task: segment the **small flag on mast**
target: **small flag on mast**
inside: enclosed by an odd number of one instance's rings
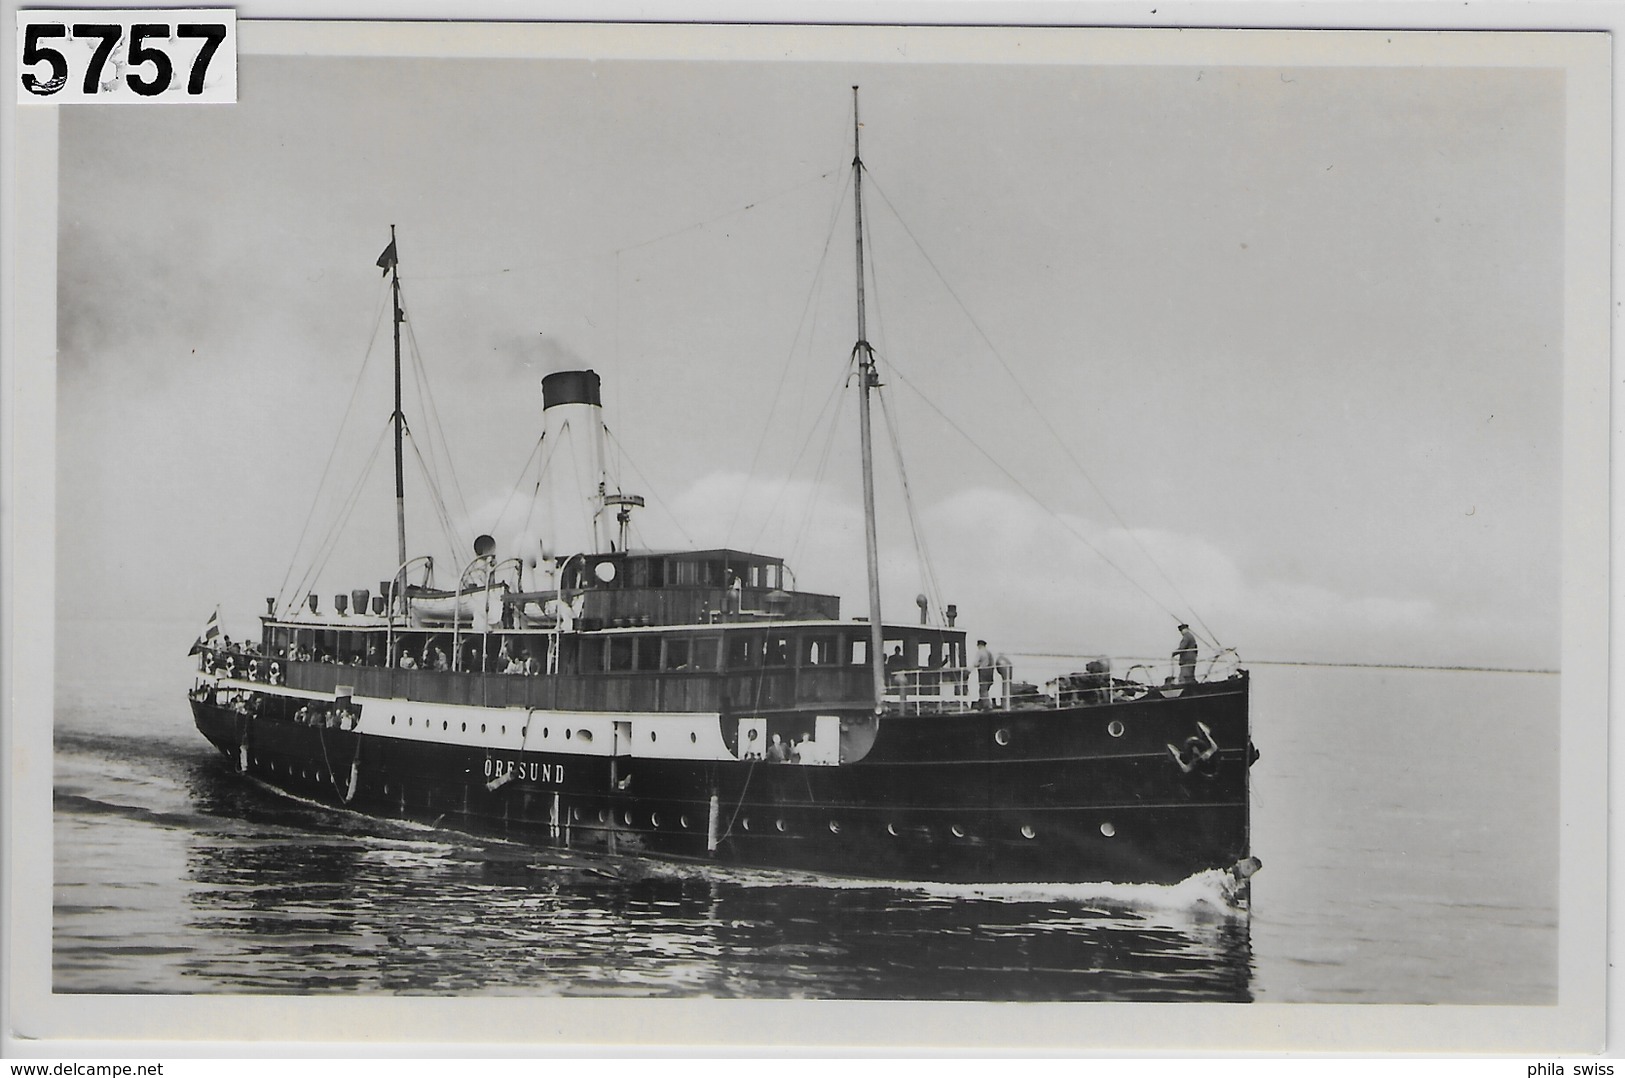
[[[375,264],[382,269],[385,276],[398,262],[395,242],[393,238],[388,246],[379,257]]]
[[[213,647],[220,634],[217,607],[208,619],[204,628],[188,653],[188,655],[195,655],[204,649]]]

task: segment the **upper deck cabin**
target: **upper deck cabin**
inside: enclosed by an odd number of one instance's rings
[[[583,594],[580,629],[638,626],[681,625],[768,617],[793,620],[840,619],[840,602],[837,596],[795,591],[793,577],[781,559],[730,549],[679,552],[623,552],[575,555],[561,560],[558,569],[560,589],[567,595]]]
[[[477,621],[473,609],[421,618],[412,597],[405,617],[365,591],[336,596],[332,613],[320,612],[314,596],[309,608],[264,616],[258,651],[230,665],[235,674],[325,694],[347,684],[363,695],[452,703],[621,711],[783,711],[809,707],[868,708],[873,706],[871,630],[866,620],[839,621],[839,597],[794,590],[793,577],[780,559],[728,549],[678,553],[630,552],[569,556],[556,566],[554,591],[502,594]],[[933,697],[949,706],[964,702],[965,632],[933,625],[885,625],[883,656],[889,703]],[[572,617],[555,616],[561,605],[581,611]]]

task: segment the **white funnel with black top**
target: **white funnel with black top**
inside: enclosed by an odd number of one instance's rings
[[[546,467],[550,480],[551,552],[560,557],[579,552],[604,553],[612,549],[612,527],[608,517],[611,507],[618,507],[620,548],[624,549],[630,507],[643,504],[640,497],[622,495],[607,471],[600,377],[592,370],[557,371],[542,378]]]

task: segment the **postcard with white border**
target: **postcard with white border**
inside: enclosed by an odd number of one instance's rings
[[[9,1045],[28,1055],[140,1040],[169,1046],[412,1045],[1094,1052],[1595,1052],[1603,1050],[1607,760],[1610,35],[1591,31],[803,24],[274,20],[241,9],[228,37],[195,11],[73,17],[13,33],[8,136],[5,616]]]

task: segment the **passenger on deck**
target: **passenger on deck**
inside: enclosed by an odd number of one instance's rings
[[[403,651],[400,657],[399,666],[402,669],[413,669],[417,668],[418,664],[411,653]]]
[[[441,648],[437,646],[433,649],[432,662],[432,666],[435,671],[445,671],[449,669],[449,660],[445,651]]]
[[[978,697],[976,706],[980,709],[988,709],[991,705],[990,699],[995,671],[995,660],[988,648],[987,641],[978,639],[975,657],[972,664],[977,674],[978,686]]]
[[[1179,668],[1178,679],[1179,683],[1191,683],[1195,681],[1195,668],[1197,656],[1197,642],[1188,625],[1182,622],[1178,627],[1182,637],[1172,655]]]
[[[771,736],[771,741],[766,752],[766,760],[770,763],[782,763],[788,760],[788,751],[780,735],[776,733]]]

